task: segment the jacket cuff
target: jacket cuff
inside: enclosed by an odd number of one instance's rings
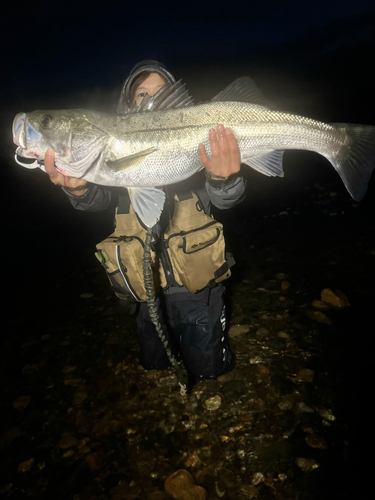
[[[229,178],[213,179],[206,169],[205,171],[206,179],[206,180],[210,186],[211,186],[216,189],[220,189],[225,185],[230,183],[234,180],[231,175]]]

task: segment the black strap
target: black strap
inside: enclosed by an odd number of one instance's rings
[[[227,260],[222,264],[222,266],[214,272],[215,278],[216,279],[218,279],[226,273],[230,267],[231,267],[235,264],[235,260],[232,254],[228,253],[226,255]]]

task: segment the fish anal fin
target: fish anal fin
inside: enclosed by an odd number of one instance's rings
[[[107,164],[109,168],[117,172],[120,171],[125,170],[129,168],[137,166],[150,154],[151,154],[158,149],[155,147],[150,147],[150,148],[138,152],[119,159],[114,161],[108,161]]]
[[[248,157],[245,156],[241,158],[241,162],[249,166],[255,170],[267,176],[277,176],[282,177],[284,176],[283,167],[283,158],[284,150],[275,150],[265,154],[261,156],[256,156]]]
[[[160,218],[164,206],[165,198],[165,193],[161,189],[155,188],[128,188],[128,191],[131,202],[135,211],[145,226],[150,227],[154,226]]]

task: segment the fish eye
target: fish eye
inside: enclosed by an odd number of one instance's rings
[[[48,115],[46,115],[41,118],[41,123],[43,127],[43,128],[47,128],[51,126],[52,124],[52,116]]]

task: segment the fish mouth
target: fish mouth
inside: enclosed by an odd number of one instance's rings
[[[18,113],[15,118],[12,125],[13,140],[14,144],[18,146],[16,150],[15,161],[23,167],[31,169],[38,168],[43,160],[40,160],[41,155],[36,149],[38,144],[40,143],[43,138],[41,134],[26,120],[26,113]],[[21,157],[24,161],[20,161]]]

